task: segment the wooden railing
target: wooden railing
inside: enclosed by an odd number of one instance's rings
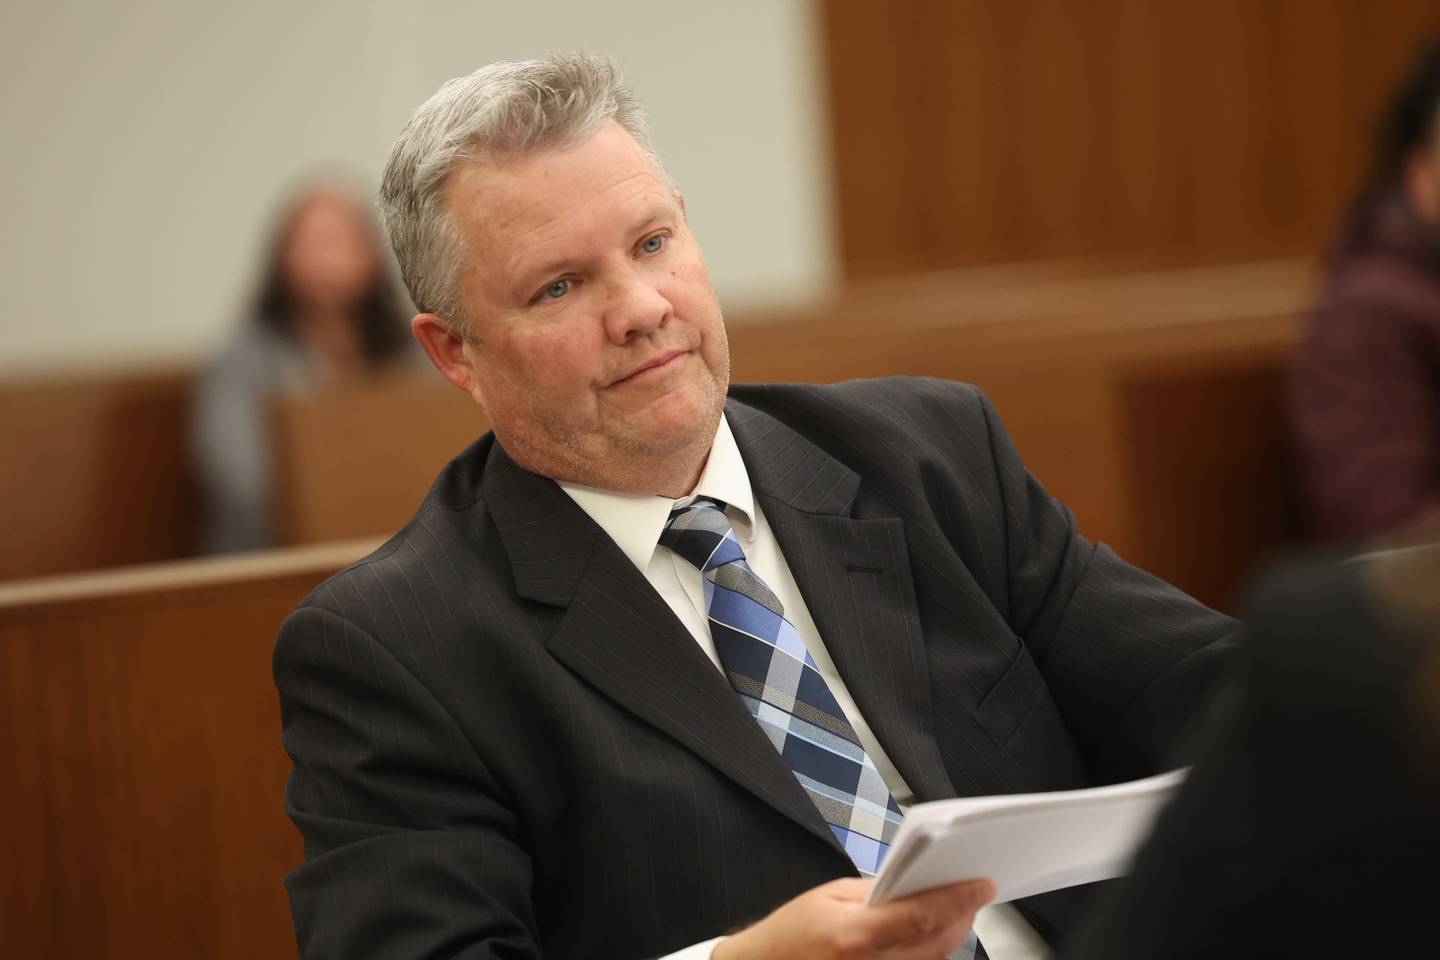
[[[242,558],[187,561],[0,585],[0,837],[6,867],[0,871],[0,933],[4,956],[18,960],[82,957],[234,960],[295,955],[295,942],[282,877],[301,860],[301,840],[283,812],[283,786],[290,764],[281,746],[278,702],[269,668],[276,632],[284,616],[323,578],[363,555],[374,544],[362,542],[261,553]]]

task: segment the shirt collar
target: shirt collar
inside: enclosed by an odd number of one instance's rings
[[[626,494],[565,482],[558,484],[612,539],[629,559],[643,572],[647,569],[671,511],[676,507],[687,505],[699,496],[711,497],[728,504],[727,512],[737,536],[746,544],[754,537],[754,502],[748,474],[726,418],[722,416],[704,469],[694,490],[687,496],[677,499],[653,495]]]

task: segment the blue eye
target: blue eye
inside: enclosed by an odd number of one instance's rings
[[[656,234],[644,240],[641,245],[642,251],[646,253],[656,253],[663,247],[665,240],[664,234]]]
[[[542,291],[540,296],[544,299],[555,300],[562,298],[569,291],[571,284],[570,280],[561,279],[554,282],[548,286]]]

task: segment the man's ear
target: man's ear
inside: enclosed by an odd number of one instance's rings
[[[463,337],[448,323],[436,314],[422,313],[412,318],[411,325],[412,333],[434,366],[455,386],[469,395],[483,407],[484,401],[474,371],[474,359],[473,350]]]

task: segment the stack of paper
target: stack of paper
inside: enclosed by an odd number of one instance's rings
[[[871,890],[870,903],[880,903],[936,886],[983,877],[991,878],[999,888],[995,902],[1009,901],[1065,887],[1123,875],[1163,804],[1177,791],[1187,771],[1178,771],[1118,785],[1072,791],[968,798],[920,804],[910,808]]]

